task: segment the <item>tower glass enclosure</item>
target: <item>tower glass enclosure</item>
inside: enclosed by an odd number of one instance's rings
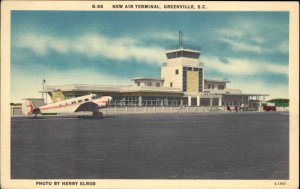
[[[169,87],[180,88],[184,92],[203,92],[203,85],[204,81],[203,79],[204,69],[199,60],[200,54],[200,48],[188,46],[180,45],[167,48],[165,53],[167,57],[167,62],[162,66],[161,73],[161,77],[165,79],[164,86]]]

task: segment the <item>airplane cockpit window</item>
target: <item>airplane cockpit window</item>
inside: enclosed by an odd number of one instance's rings
[[[99,96],[101,95],[96,94],[92,96],[92,98],[93,100],[101,97]]]

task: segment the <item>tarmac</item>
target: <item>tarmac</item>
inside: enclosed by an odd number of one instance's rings
[[[155,114],[112,115],[100,120],[85,116],[81,117],[67,116],[42,116],[34,119],[27,117],[12,117],[11,122],[11,179],[18,179],[256,179],[270,179],[283,180],[289,178],[289,114],[276,112],[233,112],[231,113],[189,113]]]

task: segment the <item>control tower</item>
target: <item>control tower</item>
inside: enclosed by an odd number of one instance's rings
[[[178,45],[166,48],[166,52],[165,53],[167,57],[167,62],[162,65],[161,70],[161,76],[164,80],[164,87],[169,87],[180,88],[182,92],[189,93],[198,93],[203,92],[204,84],[204,70],[203,65],[199,62],[200,52],[200,48],[187,45],[183,45],[183,33],[179,30],[179,43]]]

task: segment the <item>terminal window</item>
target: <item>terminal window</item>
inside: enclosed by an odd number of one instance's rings
[[[224,88],[224,85],[218,85],[218,89],[220,90],[224,90],[225,86]]]

